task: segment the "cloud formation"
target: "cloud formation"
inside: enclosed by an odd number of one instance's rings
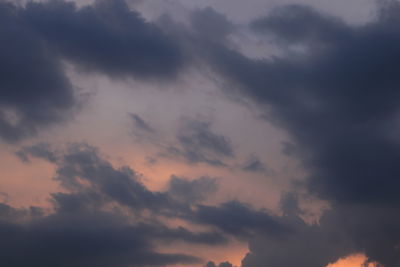
[[[15,142],[34,135],[42,129],[65,120],[79,107],[80,101],[77,91],[65,73],[63,61],[71,62],[82,70],[99,72],[112,77],[126,77],[144,80],[153,79],[161,80],[175,77],[183,64],[183,60],[179,44],[160,30],[156,25],[146,21],[135,11],[131,10],[123,0],[112,1],[108,0],[98,0],[92,4],[78,8],[74,2],[57,1],[37,2],[29,2],[23,6],[4,1],[0,3],[0,33],[2,37],[0,77],[0,138],[8,142]]]
[[[175,75],[182,63],[182,57],[178,44],[153,24],[145,21],[136,11],[130,9],[124,0],[113,1],[105,0],[97,0],[94,4],[77,8],[74,2],[54,1],[43,3],[28,3],[24,11],[24,17],[36,31],[43,38],[63,57],[76,63],[83,68],[89,70],[99,71],[112,76],[132,76],[136,78],[166,78],[171,75]]]
[[[329,220],[336,221],[340,218],[346,222],[333,227],[336,231],[345,231],[348,235],[348,242],[353,243],[355,252],[366,253],[370,260],[377,261],[386,266],[398,266],[400,258],[397,249],[399,241],[398,228],[392,224],[397,219],[392,212],[400,205],[397,191],[400,171],[397,161],[400,155],[398,139],[395,135],[397,119],[400,78],[396,65],[400,57],[398,32],[400,7],[397,1],[389,1],[380,10],[376,20],[365,25],[351,26],[336,18],[323,14],[309,7],[298,5],[280,7],[267,16],[256,20],[251,25],[255,31],[277,41],[287,54],[266,59],[252,59],[224,45],[213,45],[209,55],[210,63],[228,80],[233,82],[238,94],[248,96],[267,110],[275,123],[287,130],[300,150],[305,168],[311,173],[305,184],[309,193],[331,202],[332,210]],[[250,243],[251,253],[245,258],[243,267],[272,265],[277,266],[291,266],[285,261],[297,258],[296,265],[305,266],[322,266],[329,263],[332,255],[339,256],[332,247],[326,247],[319,243],[330,230],[325,218],[319,227],[309,229],[302,239],[300,228],[295,236],[298,241],[288,239],[279,249],[273,249],[279,242],[270,242],[260,237]],[[316,246],[322,259],[309,262],[305,253],[291,256],[279,255],[275,251],[301,251],[300,243],[313,239],[312,235],[318,235]],[[380,220],[366,219],[373,214],[380,214]],[[353,212],[351,221],[344,220],[349,211]],[[354,251],[349,250],[340,252],[349,254]],[[392,225],[386,234],[382,231]],[[369,231],[360,234],[361,229]],[[353,231],[346,232],[350,227]]]
[[[89,265],[104,266],[161,266],[180,263],[197,263],[202,260],[195,256],[180,254],[165,254],[156,252],[155,244],[167,244],[179,241],[195,244],[220,245],[227,242],[226,237],[219,231],[193,231],[181,226],[172,228],[164,224],[162,218],[183,218],[208,194],[216,190],[215,180],[205,177],[191,181],[186,181],[181,178],[173,177],[168,190],[164,192],[154,192],[149,190],[141,183],[139,174],[128,167],[116,168],[103,158],[97,149],[86,144],[74,143],[56,152],[48,145],[37,145],[24,150],[33,151],[40,146],[42,152],[48,147],[48,153],[30,153],[29,158],[46,158],[57,166],[55,178],[65,190],[51,194],[53,210],[49,210],[33,207],[29,210],[20,210],[5,204],[0,204],[0,230],[6,238],[0,242],[0,246],[4,248],[0,262],[4,266],[26,266],[30,265],[51,266],[85,266]],[[47,157],[50,152],[57,153],[55,159]],[[181,190],[186,189],[197,194],[192,196]],[[23,250],[24,257],[19,256]],[[185,201],[189,196],[191,201]]]
[[[62,1],[30,2],[23,6],[5,2],[0,2],[0,60],[0,138],[9,143],[18,142],[69,118],[80,107],[81,99],[73,83],[66,75],[63,64],[67,62],[87,72],[95,72],[116,79],[131,79],[164,81],[174,79],[188,66],[212,72],[225,86],[224,91],[229,98],[253,104],[276,126],[285,130],[292,139],[285,143],[283,153],[299,160],[307,174],[305,181],[297,181],[282,198],[280,210],[276,213],[233,199],[211,204],[207,202],[220,186],[219,180],[205,175],[193,180],[173,175],[163,191],[152,191],[142,183],[142,175],[128,166],[115,167],[99,150],[85,143],[73,143],[57,150],[45,142],[20,148],[15,155],[26,164],[39,157],[55,166],[55,178],[62,190],[49,195],[51,207],[16,208],[0,202],[0,266],[163,266],[177,264],[204,264],[208,259],[186,253],[161,253],[160,247],[178,242],[193,245],[219,246],[228,244],[230,239],[249,242],[249,253],[244,257],[241,267],[289,266],[312,267],[326,266],[340,258],[357,253],[365,254],[370,262],[377,262],[386,267],[400,266],[399,166],[400,152],[398,128],[400,74],[397,66],[400,59],[400,3],[394,0],[382,1],[375,20],[361,25],[351,25],[338,18],[304,5],[295,4],[278,7],[246,26],[246,33],[280,50],[274,56],[249,58],[230,36],[243,28],[211,8],[193,10],[185,26],[173,21],[164,17],[154,23],[145,19],[122,0],[97,0],[92,4],[79,7],[75,3]],[[193,165],[227,167],[241,154],[229,137],[217,132],[210,122],[188,119],[175,131],[172,143],[166,140],[154,126],[136,113],[129,113],[131,122],[137,131],[162,151],[150,163],[167,158]],[[329,206],[316,223],[306,222],[307,211],[301,205],[302,194],[328,202]],[[253,157],[243,164],[233,163],[241,173],[270,173],[269,169],[258,157]],[[211,261],[205,267],[232,267],[231,263],[223,262],[218,265]]]
[[[233,158],[235,155],[233,146],[228,138],[223,135],[214,132],[211,128],[211,123],[197,120],[185,120],[184,125],[177,131],[176,138],[179,145],[172,145],[167,148],[167,154],[180,158],[182,158],[189,163],[193,164],[200,163],[205,163],[213,166],[222,167],[227,165],[222,161],[227,158]]]
[[[24,20],[20,13],[20,9],[12,4],[2,1],[0,5],[0,32],[2,45],[0,51],[1,64],[0,71],[0,138],[8,142],[15,142],[38,132],[40,128],[56,123],[66,118],[66,116],[76,104],[77,100],[72,85],[64,73],[60,61],[41,38],[37,35],[31,25]]]

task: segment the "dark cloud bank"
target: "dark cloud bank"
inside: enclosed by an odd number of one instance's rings
[[[142,79],[164,79],[175,76],[182,63],[181,51],[178,44],[154,25],[145,21],[137,12],[131,11],[123,0],[100,0],[91,5],[79,8],[72,2],[54,1],[39,3],[30,2],[22,7],[6,1],[0,1],[0,28],[1,42],[0,57],[1,61],[0,74],[0,137],[5,141],[14,142],[37,133],[42,128],[64,120],[79,106],[79,96],[66,76],[62,64],[63,60],[74,63],[85,71],[97,71],[113,77],[128,77]]]
[[[251,98],[267,111],[274,122],[288,131],[299,149],[304,166],[311,173],[305,184],[309,193],[331,203],[331,209],[324,214],[318,226],[306,225],[299,222],[292,233],[277,239],[261,232],[250,241],[250,252],[243,261],[243,267],[274,266],[324,266],[338,258],[354,253],[365,253],[371,261],[376,261],[387,267],[400,266],[399,188],[400,182],[398,124],[400,84],[398,63],[400,59],[400,4],[395,1],[386,1],[380,7],[377,18],[373,22],[360,26],[351,26],[339,19],[319,12],[310,7],[299,5],[292,5],[276,8],[268,16],[257,19],[250,25],[255,33],[278,45],[288,54],[264,59],[251,59],[219,42],[205,42],[209,59],[213,67],[234,84],[229,94],[235,93]]]
[[[19,210],[5,204],[0,204],[0,232],[2,233],[0,259],[0,266],[162,266],[179,263],[194,264],[202,261],[195,255],[156,253],[155,244],[170,244],[178,241],[196,244],[219,245],[227,243],[228,237],[223,231],[213,230],[202,232],[194,232],[183,227],[169,228],[162,222],[169,218],[195,218],[194,214],[199,213],[197,205],[217,189],[216,179],[204,177],[190,181],[174,176],[171,180],[167,190],[163,192],[154,192],[147,189],[140,181],[140,175],[128,167],[115,168],[101,156],[97,149],[85,144],[69,144],[65,150],[55,150],[49,145],[42,144],[32,147],[27,147],[18,152],[18,156],[25,161],[37,158],[48,160],[56,165],[56,174],[54,179],[59,182],[64,191],[51,194],[52,211],[32,206],[29,210]],[[198,225],[194,219],[187,220]]]

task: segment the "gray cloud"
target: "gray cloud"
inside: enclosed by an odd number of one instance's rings
[[[137,226],[130,225],[125,223],[126,218],[119,218],[115,215],[97,211],[93,211],[89,213],[58,213],[36,219],[24,224],[5,222],[1,217],[0,224],[0,231],[3,237],[0,242],[1,252],[0,263],[5,266],[119,266],[162,266],[166,264],[185,263],[194,263],[200,260],[190,256],[179,254],[165,254],[154,252],[146,231]]]
[[[181,254],[165,254],[157,252],[154,243],[169,244],[178,241],[195,244],[218,245],[225,244],[228,240],[220,231],[206,231],[194,232],[183,227],[171,228],[158,219],[161,215],[168,218],[184,218],[191,210],[191,205],[198,203],[208,194],[215,185],[213,179],[205,178],[185,182],[181,177],[171,180],[170,190],[163,192],[154,192],[147,189],[140,181],[139,175],[128,167],[115,168],[103,158],[97,149],[86,144],[69,144],[65,149],[59,150],[56,158],[47,157],[46,149],[56,151],[49,145],[38,144],[40,153],[33,152],[28,155],[32,158],[44,158],[57,165],[55,179],[63,187],[64,191],[51,194],[54,211],[49,213],[34,207],[27,210],[19,210],[5,204],[0,204],[0,231],[5,238],[0,241],[1,253],[0,264],[6,266],[121,266],[163,266],[171,264],[195,264],[201,261],[198,257]],[[197,192],[197,196],[188,203],[174,200],[182,197],[181,187],[192,188],[192,192]],[[131,210],[128,215],[125,208]],[[203,188],[205,192],[200,192]]]
[[[274,173],[274,171],[272,170],[257,157],[253,155],[241,166],[241,168],[243,171],[259,173],[264,173],[270,175]]]
[[[330,202],[332,208],[323,214],[318,224],[307,224],[301,218],[302,212],[295,201],[283,205],[284,216],[275,216],[263,210],[256,210],[236,200],[211,207],[200,203],[215,189],[215,184],[206,177],[191,182],[173,177],[166,192],[151,192],[140,181],[140,175],[128,167],[115,168],[92,147],[82,144],[71,145],[66,151],[56,153],[44,144],[24,148],[16,154],[24,161],[37,156],[55,164],[57,169],[56,179],[67,192],[51,194],[55,212],[46,215],[38,208],[21,211],[4,204],[0,205],[0,231],[4,237],[0,243],[0,264],[6,266],[110,266],[135,266],[141,266],[199,262],[195,256],[156,253],[151,241],[171,242],[175,240],[212,245],[226,242],[225,234],[250,241],[250,251],[243,261],[243,267],[274,266],[324,266],[340,257],[360,252],[388,267],[400,265],[400,218],[397,214],[400,202],[398,191],[400,149],[397,134],[398,104],[400,80],[397,66],[400,56],[399,20],[400,6],[397,1],[387,1],[380,11],[376,20],[365,25],[351,26],[338,19],[304,6],[292,5],[276,9],[269,15],[255,20],[250,26],[256,34],[264,35],[278,43],[282,48],[282,55],[264,59],[250,59],[231,47],[226,37],[235,29],[227,19],[210,8],[196,11],[192,17],[192,32],[175,37],[186,39],[195,53],[233,85],[229,94],[249,98],[268,111],[276,124],[288,131],[294,144],[286,147],[288,154],[299,156],[311,176],[304,182],[309,193]],[[72,86],[63,72],[61,60],[70,61],[86,70],[100,72],[114,77],[153,78],[172,78],[184,64],[179,44],[151,23],[145,21],[122,1],[98,1],[94,4],[79,9],[72,3],[56,2],[30,3],[23,7],[0,3],[0,34],[4,39],[0,57],[4,63],[0,69],[0,137],[9,142],[17,141],[66,118],[78,103]],[[212,131],[210,122],[188,121],[176,135],[177,143],[167,147],[166,156],[182,159],[189,163],[204,163],[215,166],[226,166],[225,160],[236,157],[229,138]],[[171,229],[157,221],[143,222],[145,214],[184,219],[189,222],[213,227],[216,231],[196,233],[184,228]],[[132,115],[133,124],[150,133],[153,128],[139,116]],[[257,159],[243,167],[250,171],[266,169]],[[138,222],[130,223],[122,211],[128,210]],[[111,206],[117,210],[106,210]]]
[[[398,162],[400,151],[397,138],[389,132],[396,132],[399,91],[400,82],[396,64],[400,58],[399,19],[400,9],[398,1],[386,1],[386,5],[379,12],[377,20],[362,26],[353,26],[304,6],[285,6],[274,11],[268,16],[257,20],[251,25],[255,30],[272,38],[289,47],[294,44],[305,48],[298,52],[292,50],[287,54],[266,59],[251,59],[238,52],[220,44],[208,44],[209,59],[214,68],[238,89],[228,92],[250,97],[262,107],[268,107],[273,122],[287,130],[297,146],[296,156],[301,155],[305,168],[311,173],[305,184],[311,194],[331,202],[332,210],[323,220],[329,221],[313,228],[301,227],[291,241],[281,243],[277,240],[272,241],[266,236],[252,240],[250,248],[251,252],[244,262],[244,266],[290,266],[294,264],[302,266],[322,266],[340,255],[355,252],[366,253],[370,260],[377,261],[386,266],[398,266],[400,258],[396,248],[400,238],[397,233],[399,228],[393,225],[393,209],[399,208],[398,179],[400,172]],[[293,255],[302,249],[296,243],[308,242],[316,235],[315,249],[322,248],[314,259],[280,254],[276,251],[290,251]],[[325,236],[331,231],[345,232],[348,236],[342,247],[348,249],[340,252],[326,244]],[[330,227],[332,221],[337,222],[349,215],[353,220]],[[367,217],[379,214],[379,220],[368,221]],[[349,248],[347,243],[352,243],[355,247]],[[296,263],[286,262],[298,258]]]
[[[191,19],[191,23],[193,30],[197,33],[199,38],[204,39],[208,41],[226,41],[227,36],[235,31],[234,25],[223,15],[217,12],[211,7],[206,8],[197,10],[192,13]]]
[[[40,128],[62,121],[76,104],[77,100],[71,84],[63,72],[60,61],[22,17],[19,8],[7,2],[0,2],[0,33],[2,37],[0,53],[1,64],[0,69],[0,138],[9,142],[15,142],[37,133]]]
[[[24,12],[24,17],[35,30],[61,55],[67,59],[77,63],[85,69],[99,71],[112,76],[132,76],[136,78],[159,78],[173,76],[182,64],[182,59],[178,44],[154,25],[146,21],[135,11],[131,10],[123,0],[112,1],[106,0],[97,0],[94,4],[78,8],[73,2],[53,1],[46,3],[28,3]]]
[[[192,164],[201,163],[205,163],[214,166],[226,166],[226,164],[222,161],[227,158],[232,158],[235,156],[233,147],[230,140],[225,136],[213,132],[211,128],[211,124],[212,123],[194,120],[187,120],[179,130],[176,136],[179,145],[170,145],[166,150],[166,156],[172,156],[183,159]]]
[[[51,145],[47,143],[37,143],[37,144],[30,146],[26,146],[16,152],[16,156],[24,162],[28,162],[30,161],[30,157],[41,158],[46,160],[52,163],[55,163],[58,159],[58,153],[52,149]]]
[[[211,261],[209,262],[205,265],[203,266],[206,267],[233,267],[233,265],[231,263],[227,262],[223,262],[218,265],[215,264],[215,263]]]
[[[198,205],[196,210],[188,218],[188,220],[193,220],[194,222],[212,225],[225,232],[233,235],[238,238],[248,238],[260,233],[277,236],[283,235],[291,231],[279,218],[269,214],[265,211],[258,211],[243,203],[236,201],[230,201],[217,206]]]
[[[136,11],[130,10],[124,1],[97,0],[93,4],[78,8],[74,2],[57,1],[39,2],[29,2],[25,5],[18,5],[2,1],[0,5],[0,33],[2,37],[0,77],[0,138],[8,142],[15,142],[34,135],[43,128],[63,121],[72,115],[73,111],[80,106],[80,101],[71,83],[65,75],[61,60],[66,60],[75,64],[82,70],[99,72],[114,77],[131,77],[139,79],[163,80],[174,77],[183,64],[183,60],[179,44],[153,24],[144,20]]]
[[[150,124],[143,119],[143,118],[136,114],[130,114],[130,116],[134,125],[134,127],[139,129],[145,132],[149,133],[153,133],[156,131],[149,125]]]
[[[255,20],[251,23],[251,27],[258,32],[274,36],[283,41],[291,44],[306,43],[313,46],[319,43],[324,43],[328,44],[332,42],[336,42],[343,38],[348,38],[351,33],[351,31],[343,21],[335,17],[326,14],[322,14],[310,7],[302,5],[292,5],[278,7],[273,10],[269,16],[260,18]]]
[[[189,180],[181,178],[176,176],[172,176],[170,180],[169,185],[168,192],[176,198],[181,201],[189,203],[193,203],[200,202],[204,200],[211,194],[215,193],[218,189],[217,179],[208,177],[201,177],[197,179],[189,181]]]

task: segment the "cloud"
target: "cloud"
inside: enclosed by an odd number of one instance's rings
[[[216,178],[205,177],[201,177],[197,179],[189,181],[189,180],[182,178],[173,175],[169,181],[169,185],[168,192],[176,198],[181,201],[189,203],[197,203],[206,200],[208,196],[214,193],[218,190],[218,184]]]
[[[135,127],[145,132],[150,133],[154,133],[155,131],[149,124],[148,122],[147,122],[142,118],[138,115],[136,114],[130,114],[130,116]]]
[[[56,163],[58,159],[58,155],[57,151],[53,151],[53,150],[50,144],[46,143],[37,143],[37,144],[30,146],[26,146],[19,150],[15,153],[18,158],[22,161],[24,162],[28,162],[30,161],[30,157],[41,158],[52,163]]]
[[[263,211],[258,211],[243,203],[236,201],[230,201],[217,206],[198,205],[196,210],[188,218],[188,220],[193,220],[194,222],[212,225],[223,231],[232,235],[238,238],[248,238],[253,236],[256,234],[266,233],[269,235],[274,235],[279,236],[291,230],[286,227],[286,226],[278,217],[271,215],[267,212]]]
[[[262,17],[253,21],[251,26],[255,31],[269,35],[273,35],[277,39],[292,44],[300,44],[305,42],[308,45],[312,45],[323,43],[337,42],[342,38],[349,38],[351,31],[347,25],[341,20],[335,17],[320,13],[311,7],[302,5],[296,5],[294,4],[275,8],[267,17]]]
[[[0,33],[2,37],[0,53],[1,62],[0,71],[0,119],[0,138],[8,142],[15,142],[35,134],[42,128],[63,121],[78,102],[71,84],[63,72],[60,61],[31,27],[22,17],[19,8],[7,2],[0,2]]]
[[[297,203],[297,195],[289,195],[282,204],[283,216],[274,215],[265,210],[258,210],[236,200],[216,205],[205,205],[201,202],[218,189],[215,178],[202,177],[191,181],[173,176],[166,191],[160,192],[150,191],[140,181],[140,175],[130,168],[125,166],[116,169],[97,149],[86,144],[69,144],[65,148],[56,150],[49,145],[38,144],[41,153],[31,153],[29,158],[46,158],[56,166],[55,180],[63,187],[63,192],[51,193],[52,212],[33,207],[26,210],[18,210],[5,204],[0,204],[0,232],[6,232],[7,239],[1,246],[11,245],[7,247],[8,254],[1,258],[0,263],[9,266],[25,266],[29,263],[46,266],[57,265],[64,266],[82,266],[88,264],[108,267],[113,260],[113,266],[160,266],[177,263],[186,264],[193,264],[201,261],[196,256],[158,253],[153,243],[171,245],[177,241],[211,246],[226,244],[229,240],[227,236],[250,241],[250,252],[243,261],[244,266],[263,266],[267,263],[274,266],[288,266],[296,262],[305,266],[323,266],[349,253],[357,252],[356,242],[350,239],[347,231],[364,237],[370,227],[384,217],[364,223],[364,227],[359,227],[354,220],[342,221],[352,215],[359,217],[369,215],[354,209],[333,210],[324,214],[319,225],[309,225],[298,216],[303,214]],[[183,220],[190,224],[202,226],[207,231],[194,231],[181,226],[172,228],[164,223],[166,219],[173,219]],[[53,159],[47,157],[46,148],[50,152],[57,151],[57,156]],[[393,227],[400,222],[397,218],[390,223]],[[18,257],[22,248],[27,257]],[[231,266],[225,261],[221,266]],[[54,256],[46,256],[49,250]],[[306,239],[309,246],[303,246]],[[314,253],[307,253],[309,247]],[[287,252],[291,252],[291,257],[287,257]],[[366,241],[365,245],[373,244]]]
[[[163,266],[171,264],[193,264],[202,262],[198,257],[184,254],[170,254],[157,252],[156,244],[169,245],[177,241],[194,244],[215,245],[227,244],[228,240],[220,231],[212,230],[194,231],[183,226],[171,227],[164,222],[170,218],[181,219],[191,212],[192,206],[198,204],[209,193],[214,190],[215,182],[212,178],[201,178],[186,182],[181,178],[173,177],[169,190],[162,192],[149,191],[140,181],[140,175],[127,166],[116,168],[102,156],[99,150],[86,144],[72,143],[57,151],[57,157],[48,157],[49,152],[56,151],[49,145],[40,144],[27,149],[30,158],[45,158],[56,166],[55,180],[59,182],[63,190],[50,195],[52,209],[48,210],[35,207],[24,210],[17,209],[6,204],[0,204],[0,232],[5,237],[0,242],[0,265],[9,266],[122,266]],[[197,194],[196,196],[186,196],[180,191],[184,186]],[[188,204],[177,200],[186,197],[192,198]],[[40,148],[40,154],[31,148]]]
[[[145,211],[156,212],[166,215],[175,216],[189,207],[185,204],[180,204],[174,201],[171,196],[164,192],[154,192],[147,189],[140,181],[140,175],[130,168],[126,166],[119,168],[114,168],[111,163],[101,157],[97,149],[86,144],[72,144],[67,147],[67,151],[57,163],[57,167],[55,179],[62,186],[74,194],[63,195],[58,194],[56,199],[64,201],[58,203],[62,208],[73,207],[76,209],[86,208],[75,205],[90,204],[89,209],[93,206],[112,201],[128,208],[132,211],[139,214]],[[83,202],[78,200],[83,199],[89,200]]]
[[[210,130],[211,124],[207,122],[197,121],[188,121],[178,134],[177,138],[180,144],[188,150],[194,150],[196,149],[209,151],[219,156],[231,157],[234,156],[233,148],[228,138],[222,135],[216,134]]]
[[[330,202],[330,209],[324,212],[317,224],[308,224],[300,217],[303,213],[295,198],[282,204],[282,217],[254,208],[238,201],[231,201],[216,205],[204,205],[203,201],[216,190],[215,180],[205,177],[190,181],[173,176],[166,191],[151,191],[140,181],[141,175],[127,166],[115,167],[96,149],[86,144],[72,144],[62,151],[54,150],[45,143],[20,149],[16,155],[24,161],[37,157],[56,165],[56,179],[64,190],[50,195],[54,210],[46,211],[36,207],[21,211],[5,204],[0,204],[0,231],[3,237],[0,243],[0,265],[9,266],[162,266],[168,264],[193,264],[201,261],[196,256],[159,253],[153,244],[179,242],[214,245],[227,243],[227,235],[250,241],[250,251],[243,261],[243,267],[274,266],[325,266],[341,257],[356,253],[365,253],[369,259],[390,267],[399,265],[400,226],[399,205],[400,149],[398,135],[398,107],[400,76],[397,66],[400,59],[399,17],[400,5],[397,1],[386,1],[375,20],[364,25],[351,26],[336,18],[302,5],[283,6],[249,24],[253,32],[279,44],[281,55],[262,59],[249,58],[233,48],[226,37],[236,29],[225,17],[209,8],[195,11],[191,19],[191,31],[173,38],[119,1],[97,1],[93,4],[79,8],[74,3],[61,1],[30,3],[23,7],[0,2],[0,34],[2,38],[0,77],[0,137],[7,142],[19,141],[68,118],[80,102],[62,67],[62,61],[68,61],[87,71],[96,71],[114,78],[159,79],[174,78],[185,63],[180,45],[198,52],[198,56],[231,84],[229,94],[251,99],[268,113],[275,124],[287,130],[293,141],[284,148],[286,153],[300,158],[309,175],[304,184],[308,193]],[[190,164],[203,163],[214,166],[227,166],[226,161],[235,157],[236,152],[229,138],[214,131],[210,122],[187,120],[176,135],[176,142],[166,146],[164,156],[183,160]],[[207,227],[211,231],[197,232],[182,227],[170,228],[163,223],[169,219],[177,219]],[[156,131],[142,117],[132,113],[132,123],[147,134]],[[242,167],[248,171],[265,171],[265,166],[256,158]],[[179,45],[174,39],[189,38]],[[222,262],[219,267],[231,265]]]
[[[172,156],[177,158],[181,158],[192,164],[201,163],[205,163],[209,165],[222,167],[227,165],[222,161],[227,158],[233,158],[235,155],[233,147],[230,140],[226,137],[217,133],[214,133],[211,128],[211,123],[197,120],[186,120],[181,128],[177,132],[176,137],[178,144],[176,145],[172,144],[166,148],[166,156]]]
[[[324,222],[320,227],[301,229],[291,242],[268,241],[268,236],[261,236],[250,243],[251,252],[244,262],[244,266],[301,266],[319,266],[333,255],[350,252],[365,252],[370,260],[379,262],[385,266],[397,266],[400,258],[396,248],[400,242],[399,227],[394,225],[393,210],[399,207],[400,199],[396,189],[399,185],[400,168],[396,160],[400,158],[400,149],[397,134],[398,103],[400,80],[397,66],[400,58],[399,24],[400,4],[396,1],[386,1],[387,5],[380,10],[376,20],[364,25],[351,26],[338,19],[318,12],[309,7],[294,5],[281,7],[265,17],[257,19],[251,26],[261,34],[279,41],[283,48],[282,55],[264,59],[250,59],[239,52],[220,44],[210,44],[207,57],[211,65],[233,85],[229,92],[252,98],[261,107],[265,108],[275,124],[287,130],[296,145],[296,156],[300,154],[305,168],[311,173],[305,184],[309,193],[330,202],[333,211],[324,220],[338,221],[348,215],[352,218],[334,226],[333,230],[340,232],[350,228],[347,241],[354,244],[353,250],[339,252],[324,243],[324,234],[329,236],[330,223]],[[276,253],[283,251],[303,251],[296,243],[310,243],[314,235],[318,236],[313,246],[323,249],[314,260],[304,258],[307,252],[295,263],[286,262],[298,257]],[[369,221],[368,217],[377,215],[381,219]],[[304,48],[299,51],[291,48],[292,44]]]
[[[0,138],[8,142],[16,142],[36,134],[43,129],[66,120],[81,106],[82,101],[72,83],[65,74],[63,61],[71,62],[81,70],[98,72],[113,77],[127,77],[145,80],[163,80],[175,77],[184,62],[179,44],[155,25],[146,21],[135,11],[131,10],[123,0],[98,0],[92,4],[78,8],[74,2],[57,1],[37,2],[30,1],[25,5],[18,5],[3,1],[0,5],[0,33],[2,37],[0,77]]]
[[[250,157],[241,167],[242,170],[247,172],[264,173],[270,175],[274,173],[274,171],[272,170],[262,162],[261,162],[259,158],[253,155],[253,156]]]
[[[204,264],[204,267],[233,267],[233,265],[231,263],[227,262],[221,262],[218,266],[213,262],[212,261],[208,262],[205,266]]]
[[[170,76],[174,76],[182,64],[182,57],[178,44],[150,22],[146,22],[136,11],[131,10],[123,0],[112,1],[108,0],[99,0],[91,4],[78,9],[73,2],[53,1],[42,3],[28,3],[25,9],[24,17],[35,30],[63,57],[76,63],[84,69],[98,71],[113,76],[130,76],[141,79],[150,78],[166,78]]]
[[[147,235],[141,228],[124,223],[125,219],[102,212],[92,212],[90,213],[58,213],[47,216],[22,224],[5,222],[1,220],[0,231],[4,238],[0,241],[1,253],[0,263],[5,266],[109,266],[162,266],[166,264],[183,263],[194,263],[200,261],[196,258],[180,254],[165,254],[154,252]]]
[[[191,16],[191,26],[198,36],[196,37],[210,41],[216,41],[214,42],[226,41],[226,37],[235,31],[234,25],[223,15],[217,12],[211,7],[208,7],[203,9],[199,9],[193,12]]]

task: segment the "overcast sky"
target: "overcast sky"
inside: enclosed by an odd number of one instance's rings
[[[102,0],[50,1],[0,0],[0,265],[14,267],[36,266],[177,267],[400,267],[400,155],[399,120],[400,74],[397,66],[400,61],[400,2],[393,0],[247,0]]]

